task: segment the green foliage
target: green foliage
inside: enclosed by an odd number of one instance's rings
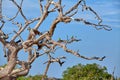
[[[46,76],[46,80],[114,80],[110,78],[112,78],[112,75],[107,72],[107,68],[106,67],[102,67],[99,65],[95,63],[93,64],[89,64],[85,65],[79,64],[74,66],[70,68],[66,68],[68,69],[64,71],[63,74],[63,79],[49,78]],[[20,77],[16,80],[41,80],[42,76],[43,75],[36,75],[34,76]],[[113,79],[116,80],[120,80],[120,78],[115,78],[117,79]]]
[[[60,41],[61,39],[62,38],[57,39]]]
[[[111,80],[109,79],[113,76],[107,72],[107,68],[105,67],[101,67],[100,65],[93,63],[95,64],[89,64],[85,65],[79,64],[67,69],[68,70],[64,71],[63,76],[63,80]]]
[[[44,75],[37,75],[33,76],[29,76],[25,77],[23,76],[24,77],[20,77],[16,80],[42,80],[42,76]],[[60,80],[62,79],[53,78],[49,78],[46,76],[47,77],[43,80]]]
[[[42,75],[36,75],[34,76],[22,77],[20,77],[16,80],[41,80],[42,79]]]
[[[25,77],[20,77],[16,80],[29,80]]]

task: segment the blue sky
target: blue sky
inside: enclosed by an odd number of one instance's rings
[[[62,72],[67,69],[66,68],[80,63],[83,64],[96,63],[107,67],[109,73],[113,73],[112,72],[115,66],[116,67],[115,72],[115,76],[116,76],[120,77],[120,53],[120,8],[119,10],[120,5],[120,1],[118,0],[97,0],[99,1],[93,0],[86,0],[88,5],[92,7],[100,16],[103,20],[103,23],[108,25],[112,27],[112,31],[99,30],[99,31],[90,26],[87,26],[81,23],[73,22],[69,24],[66,24],[60,23],[57,28],[54,37],[53,35],[53,39],[58,39],[58,37],[65,39],[67,34],[69,36],[74,35],[83,40],[77,43],[73,43],[67,47],[71,48],[69,49],[77,50],[79,49],[81,55],[87,56],[89,57],[96,56],[103,57],[101,56],[106,56],[106,59],[103,61],[90,60],[90,61],[79,58],[76,57],[70,54],[65,52],[61,49],[58,50],[54,56],[56,56],[55,57],[64,55],[68,57],[67,58],[65,63],[61,68],[58,63],[56,63],[52,64],[48,72],[48,76],[53,77],[62,77]],[[39,16],[39,6],[36,0],[33,1],[25,0],[23,8],[25,12],[25,14],[29,14],[26,16],[29,18],[31,18]],[[42,74],[44,70],[46,65],[42,65],[44,64],[42,63],[46,61],[46,56],[44,56],[42,57],[37,59],[33,64],[31,69],[29,75]],[[6,0],[3,1],[4,11],[3,9],[4,14],[8,16],[12,16],[16,10],[12,4]],[[50,15],[46,21],[48,23],[43,23],[42,26],[47,26],[45,27],[41,27],[40,29],[41,31],[45,31],[48,29],[49,29],[50,22],[54,16],[52,15]],[[74,17],[83,17],[88,19],[94,21],[94,16],[90,15],[86,13],[85,14],[85,15],[82,13]],[[6,62],[5,59],[3,59],[2,45],[0,43],[0,65],[4,64]],[[11,31],[12,28],[16,29],[15,25],[11,27],[11,25],[9,22],[4,29],[5,32],[11,32]],[[78,0],[66,0],[62,3],[65,4],[69,4],[65,7],[69,7],[77,1]],[[22,50],[19,54],[20,58],[25,60],[27,56]],[[34,23],[33,25],[29,25],[32,27],[36,26],[35,25]],[[23,35],[27,33],[26,31]],[[21,22],[23,21],[21,20],[20,20]],[[19,18],[18,16],[18,18],[17,21]]]

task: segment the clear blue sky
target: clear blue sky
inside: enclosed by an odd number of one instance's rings
[[[67,34],[68,36],[74,35],[83,40],[77,43],[74,43],[68,46],[70,49],[77,50],[79,49],[81,55],[87,56],[89,57],[96,56],[103,57],[101,56],[106,56],[105,60],[103,61],[90,60],[90,61],[79,58],[76,57],[68,53],[66,53],[61,49],[58,50],[54,56],[56,57],[59,56],[63,56],[61,55],[67,56],[67,58],[65,63],[61,68],[58,63],[56,63],[52,64],[48,72],[48,76],[53,77],[62,77],[62,72],[67,69],[66,68],[80,63],[83,64],[96,63],[107,67],[109,73],[113,73],[112,72],[115,66],[116,67],[115,72],[115,76],[116,76],[120,77],[120,35],[120,8],[119,10],[120,5],[120,1],[118,0],[95,0],[86,0],[88,5],[92,7],[102,18],[103,19],[103,23],[108,25],[112,27],[113,30],[111,31],[100,30],[98,31],[92,27],[90,26],[86,26],[83,24],[75,22],[73,22],[69,24],[59,24],[57,29],[53,38],[56,39],[58,39],[58,37],[64,38],[65,39]],[[24,8],[25,14],[29,14],[27,16],[28,18],[32,18],[39,15],[39,6],[37,2],[38,0],[31,1],[27,0],[25,0],[24,5],[25,3]],[[44,64],[42,63],[46,61],[46,56],[44,56],[42,57],[37,59],[33,64],[29,74],[32,75],[38,74],[42,74],[44,70],[46,65],[42,65]],[[3,0],[3,5],[4,10],[3,10],[5,14],[11,16],[16,12],[16,8],[13,7],[15,6],[11,6],[11,3],[8,3],[7,0]],[[42,24],[42,26],[47,26],[45,27],[41,27],[40,30],[43,31],[49,29],[49,24],[51,24],[50,22],[54,16],[50,14],[49,19],[46,20],[47,23]],[[0,65],[4,64],[6,62],[4,58],[3,60],[3,55],[2,46],[0,43]],[[84,17],[89,19],[90,20],[94,21],[94,16],[92,15],[84,14],[86,15],[81,14],[76,16],[79,17]],[[64,0],[63,4],[70,4],[65,7],[69,7],[76,1],[78,0]],[[13,26],[13,27],[10,26],[12,25],[8,23],[4,29],[7,32],[11,32],[11,29],[13,28],[17,29]],[[27,55],[22,50],[19,54],[20,57],[21,55],[20,59],[25,59]],[[30,26],[33,27],[34,27],[35,24],[34,24]],[[27,33],[26,31],[23,35]]]

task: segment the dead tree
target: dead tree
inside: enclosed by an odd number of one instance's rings
[[[45,75],[46,75],[48,70],[51,63],[57,62],[62,66],[64,62],[61,61],[61,59],[66,59],[66,57],[64,56],[60,56],[56,58],[51,55],[51,53],[56,51],[58,48],[58,47],[63,49],[64,51],[80,58],[86,59],[89,60],[97,60],[102,61],[105,57],[106,56],[100,57],[87,57],[83,56],[77,51],[71,50],[67,48],[67,44],[71,44],[73,42],[77,42],[81,40],[74,37],[75,36],[69,38],[68,36],[66,40],[61,39],[57,40],[53,40],[52,38],[57,27],[58,23],[70,23],[74,21],[83,23],[83,24],[91,26],[98,30],[103,29],[110,31],[112,29],[109,26],[102,24],[102,20],[96,12],[90,7],[86,5],[86,1],[84,0],[78,0],[73,6],[68,9],[63,9],[68,6],[64,6],[66,5],[62,4],[62,0],[37,0],[40,2],[38,2],[40,13],[40,15],[42,15],[32,19],[28,19],[26,15],[24,13],[22,8],[23,2],[23,0],[19,3],[18,4],[17,0],[9,0],[7,1],[11,1],[17,9],[17,11],[14,16],[10,18],[10,17],[0,13],[2,18],[0,19],[2,26],[1,24],[0,31],[0,42],[2,43],[4,52],[3,54],[6,59],[7,57],[7,63],[5,67],[3,68],[2,66],[0,69],[0,80],[15,80],[17,77],[22,76],[26,76],[29,72],[30,68],[32,67],[31,65],[39,56],[39,58],[44,55],[48,55],[48,61],[44,62],[44,64],[47,64],[44,74],[43,79],[44,80]],[[76,17],[74,16],[77,15],[78,15],[78,11],[89,11],[93,14],[94,14],[96,18],[94,19],[98,20],[98,23],[94,23],[86,20],[84,18]],[[54,13],[58,16],[53,20],[51,25],[49,25],[49,30],[44,32],[42,32],[38,29],[40,28],[42,23],[45,22],[45,21],[51,13]],[[16,30],[11,31],[11,33],[14,35],[10,36],[9,37],[9,33],[5,33],[3,29],[4,27],[5,29],[4,23],[5,25],[8,21],[19,28]],[[28,58],[27,61],[24,61],[17,59],[21,56],[18,56],[18,54],[21,50],[25,50],[23,51],[28,54]],[[28,29],[29,30],[28,33],[27,39],[23,39],[23,36],[20,35]],[[15,19],[20,15],[23,19],[25,20],[21,23]],[[34,27],[30,28],[29,26],[34,23],[35,21],[36,23],[36,25]],[[16,69],[16,65],[22,66]],[[32,46],[37,46],[37,48],[35,47]],[[42,51],[43,53],[39,52]]]

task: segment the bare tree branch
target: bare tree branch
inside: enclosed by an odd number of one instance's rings
[[[48,15],[48,9],[51,3],[49,2],[48,2],[45,7],[44,12],[42,16],[34,28],[34,29],[38,29],[39,28],[41,24],[45,19]]]
[[[78,52],[68,49],[65,44],[60,44],[62,43],[51,40],[51,43],[56,44],[56,46],[59,46],[65,50],[63,51],[65,51],[74,55],[81,58],[89,60],[94,60],[95,59],[101,61],[105,58],[105,56],[101,58],[99,57],[90,57],[90,58],[83,56],[81,56]]]
[[[72,11],[73,11],[77,9],[80,4],[83,0],[79,0],[76,4],[63,14],[66,15],[70,14]]]
[[[78,22],[82,22],[87,25],[94,26],[97,30],[104,29],[110,31],[112,30],[111,27],[110,27],[107,25],[103,25],[99,23],[98,24],[92,23],[87,21],[82,18],[74,18],[76,19],[72,19]]]
[[[41,0],[37,0],[39,1],[40,9],[41,14],[43,14],[43,8],[42,1]]]
[[[23,14],[22,7],[23,0],[21,0],[21,2],[20,7],[15,0],[11,0],[16,6],[21,14],[25,21],[27,21],[27,19],[25,15]],[[16,15],[17,15],[17,14],[16,13]]]
[[[15,15],[14,17],[13,15],[13,17],[8,20],[11,21],[17,17],[20,11],[19,8]],[[21,9],[23,2],[23,0],[21,0],[20,6],[19,6]],[[18,4],[13,0],[12,1],[18,6]],[[23,13],[22,12],[22,14],[23,14]]]
[[[18,35],[19,35],[28,27],[29,23],[30,22],[26,22],[26,24],[19,30],[15,36],[12,36],[14,37],[10,40],[15,40]]]
[[[0,30],[4,27],[5,21],[1,20],[0,20],[2,24],[0,27]]]
[[[44,80],[48,71],[50,64],[50,62],[48,62],[44,73],[42,79],[43,80]]]

